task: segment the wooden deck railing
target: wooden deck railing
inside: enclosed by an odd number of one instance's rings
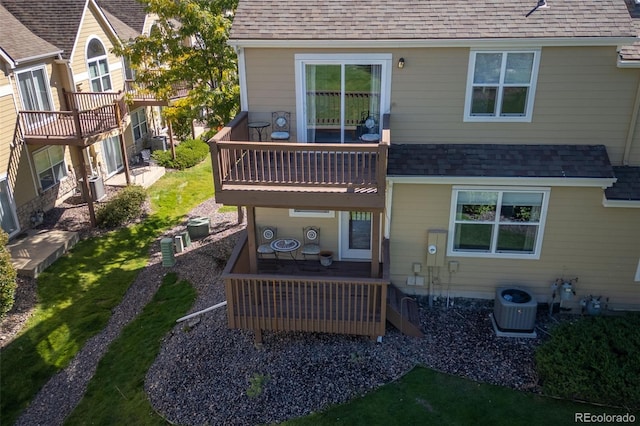
[[[20,121],[26,141],[30,138],[51,138],[79,140],[116,129],[120,126],[121,122],[127,111],[123,93],[77,93],[67,92],[65,95],[68,103],[73,109],[69,111],[20,111]]]
[[[320,332],[371,336],[373,338],[384,335],[386,318],[386,298],[389,282],[388,273],[379,279],[361,278],[320,277],[311,275],[289,276],[267,275],[253,275],[248,273],[248,248],[246,232],[239,241],[223,273],[226,296],[229,327],[254,330],[258,341],[262,330]],[[389,270],[388,250],[383,250],[383,271]]]
[[[307,91],[307,96],[308,104],[314,105],[317,112],[315,116],[309,115],[306,126],[319,128],[340,126],[341,114],[341,110],[344,108],[344,125],[348,127],[352,127],[360,125],[370,114],[379,120],[375,106],[380,104],[380,94],[367,92],[344,92],[344,107],[342,105],[342,93],[339,91]]]
[[[239,137],[246,137],[247,114],[244,112],[236,117],[231,123],[216,134],[210,142],[215,171],[214,178],[217,192],[223,190],[224,185],[261,186],[310,186],[343,187],[370,193],[379,191],[384,189],[388,148],[388,141],[383,140],[380,144],[305,144],[237,141]]]
[[[149,90],[148,85],[142,82],[130,79],[126,79],[125,82],[125,92],[134,100],[140,100],[145,101],[158,100],[158,96],[153,92]],[[190,85],[186,82],[182,82],[173,85],[168,97],[169,100],[185,97],[190,89]]]

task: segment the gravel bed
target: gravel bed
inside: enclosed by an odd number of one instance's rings
[[[185,323],[177,324],[164,339],[160,353],[148,372],[144,387],[154,408],[170,422],[185,425],[215,424],[236,425],[270,424],[309,414],[364,394],[400,377],[418,364],[474,380],[535,392],[539,390],[533,360],[534,350],[546,336],[549,320],[547,314],[538,316],[539,337],[534,339],[496,337],[491,326],[492,301],[455,299],[455,306],[447,308],[436,302],[432,308],[421,306],[421,324],[426,337],[419,339],[404,336],[390,325],[381,344],[362,337],[309,333],[263,333],[263,345],[256,348],[252,332],[227,329],[226,308],[217,309]],[[236,213],[217,213],[218,205],[211,199],[192,211],[189,217],[206,216],[211,218],[212,232],[208,237],[195,241],[182,253],[176,255],[177,263],[173,268],[162,268],[159,240],[152,246],[148,264],[133,283],[105,329],[87,342],[68,367],[52,378],[42,389],[17,423],[21,425],[62,424],[82,397],[100,359],[125,325],[135,318],[152,298],[166,272],[174,271],[197,287],[198,297],[190,312],[195,312],[225,300],[221,271],[243,225],[236,225]],[[164,234],[170,237],[185,228],[184,223]],[[83,230],[85,236],[97,231]]]
[[[421,309],[421,323],[426,335],[424,339],[411,338],[401,334],[389,325],[382,343],[376,343],[365,337],[346,336],[310,333],[279,333],[263,332],[263,347],[255,347],[252,332],[227,329],[224,308],[203,315],[198,323],[189,327],[176,326],[166,338],[160,353],[147,375],[145,387],[155,409],[171,422],[187,425],[214,424],[237,425],[270,424],[309,414],[362,395],[384,384],[397,379],[416,365],[421,365],[481,382],[496,384],[520,390],[537,391],[537,379],[533,364],[534,349],[545,336],[544,330],[536,339],[495,337],[489,317],[493,301],[457,300],[455,306],[448,309],[442,306]],[[222,283],[218,281],[207,291],[222,295]],[[550,325],[542,314],[539,323],[544,329]],[[251,384],[262,376],[263,380],[259,387]]]

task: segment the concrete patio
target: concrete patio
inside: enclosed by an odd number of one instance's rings
[[[145,188],[149,187],[152,185],[164,175],[166,171],[164,167],[153,165],[146,166],[132,167],[130,170],[131,184],[139,185]],[[112,176],[105,181],[105,185],[118,186],[123,187],[127,185],[126,181],[126,177],[123,171]]]
[[[7,246],[10,252],[13,264],[20,276],[35,278],[43,271],[60,257],[73,247],[79,240],[79,234],[75,232],[56,230],[46,230],[30,229],[21,234],[16,238],[9,242]]]

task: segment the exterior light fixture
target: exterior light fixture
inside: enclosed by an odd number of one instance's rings
[[[405,65],[405,60],[402,56],[400,59],[399,57],[398,63],[397,65],[399,69],[403,69]]]

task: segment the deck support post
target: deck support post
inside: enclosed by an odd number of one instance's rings
[[[128,156],[126,150],[126,143],[122,131],[118,134],[120,144],[120,148],[122,153],[124,168],[125,177],[127,186],[131,185],[131,180],[129,162]]]
[[[87,198],[86,203],[87,201],[89,211],[91,227],[96,227],[96,219],[92,193],[91,193],[88,180],[88,174],[87,172],[85,158],[84,159],[85,149],[80,147],[79,152],[80,160],[80,164],[82,179],[83,192]]]
[[[168,130],[169,142],[171,153],[172,159],[175,160],[176,158],[175,146],[174,141],[174,137],[172,127],[172,122],[168,120]]]
[[[251,274],[257,274],[258,270],[257,259],[256,234],[255,211],[255,206],[247,206],[247,231],[248,239],[249,261],[249,268]]]
[[[263,341],[262,331],[260,328],[256,328],[255,330],[254,328],[254,342],[256,346],[258,346],[262,345]]]
[[[381,227],[381,211],[373,211],[372,214],[372,239],[371,246],[372,250],[371,269],[371,278],[378,278],[380,270],[380,248],[381,238],[380,233],[382,232]]]

